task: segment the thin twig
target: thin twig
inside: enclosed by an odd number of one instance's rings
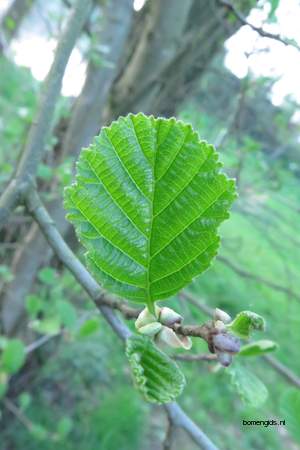
[[[269,355],[265,355],[263,358],[265,361],[279,373],[289,382],[299,388],[300,388],[300,378],[295,374],[287,367],[275,358],[274,357]]]
[[[23,412],[23,411],[16,406],[9,398],[4,398],[3,402],[5,406],[19,421],[29,432],[33,431],[36,425],[36,424],[29,419]],[[45,430],[47,438],[50,440],[52,440],[56,441],[58,437],[57,433],[52,433]]]
[[[172,450],[172,446],[174,441],[175,435],[174,437],[175,431],[175,427],[173,422],[168,415],[167,418],[168,418],[166,434],[162,446],[163,450]]]
[[[54,334],[48,334],[41,337],[25,347],[26,354],[29,354],[36,350],[43,345],[54,338],[59,336],[62,334],[63,330],[60,331]]]
[[[136,319],[142,310],[142,309],[133,308],[127,305],[124,301],[115,299],[108,296],[103,296],[103,294],[100,298],[95,300],[96,306],[98,302],[102,305],[104,304],[108,306],[121,312],[125,319]],[[211,322],[199,325],[184,325],[177,323],[168,325],[168,327],[174,330],[178,334],[185,336],[189,336],[198,337],[203,339],[207,341],[209,331],[211,327]]]
[[[164,405],[164,407],[170,419],[174,425],[185,430],[191,437],[196,444],[201,448],[205,450],[218,450],[217,448],[203,432],[199,428],[191,419],[191,418],[184,413],[177,403],[174,402]]]
[[[217,359],[217,355],[215,354],[210,353],[206,353],[204,354],[175,354],[171,357],[173,357],[173,359],[183,361],[216,361]]]
[[[214,313],[214,309],[201,302],[199,298],[190,292],[186,291],[181,291],[179,296],[187,300],[199,309],[205,314],[211,317],[213,317]]]
[[[34,426],[34,425],[22,412],[10,399],[6,398],[5,400],[4,398],[4,404],[7,409],[14,415],[15,415],[20,422],[31,432]]]
[[[278,41],[287,46],[292,46],[299,50],[300,50],[300,47],[295,41],[287,39],[278,34],[271,33],[263,29],[252,24],[236,9],[234,5],[226,0],[217,0],[219,4],[229,9],[240,22],[241,24],[249,26],[249,27],[260,35],[260,36]]]
[[[296,293],[296,292],[289,288],[278,284],[272,281],[268,280],[264,278],[259,275],[253,274],[242,269],[233,263],[227,258],[222,256],[218,256],[217,259],[226,265],[240,276],[246,278],[251,279],[267,286],[276,291],[279,291],[287,294],[292,297],[293,297],[299,301],[300,301],[300,295]]]

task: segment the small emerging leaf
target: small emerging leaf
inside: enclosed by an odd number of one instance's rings
[[[23,411],[27,409],[31,403],[32,399],[31,395],[27,392],[22,392],[24,393],[21,393],[18,399],[18,402],[20,406],[20,409]]]
[[[76,309],[74,307],[70,302],[62,300],[60,300],[57,304],[56,306],[59,317],[62,325],[63,325],[67,328],[71,329],[75,324],[77,319]]]
[[[39,312],[43,310],[43,300],[39,297],[37,295],[31,294],[33,295],[28,295],[26,298],[26,309],[29,314],[33,317],[36,317]]]
[[[136,387],[143,395],[147,401],[161,404],[173,401],[182,391],[185,385],[185,379],[177,364],[164,353],[156,347],[150,339],[144,336],[134,335],[127,340],[126,348],[126,352],[132,371]]]
[[[263,331],[265,328],[265,321],[263,317],[253,312],[249,311],[243,311],[239,313],[231,323],[226,326],[232,332],[242,338],[246,339],[250,337],[250,333],[254,330]]]
[[[191,126],[173,118],[168,119],[129,114],[112,123],[110,127],[104,127],[89,148],[83,149],[78,162],[76,182],[65,190],[65,206],[68,211],[68,218],[74,225],[79,238],[87,250],[87,263],[95,278],[108,290],[122,297],[148,305],[150,312],[154,313],[153,302],[173,295],[208,268],[219,247],[218,227],[229,215],[228,211],[236,196],[234,182],[220,172],[221,164],[213,146],[200,139]]]
[[[16,373],[22,366],[24,364],[26,356],[24,344],[20,340],[16,339],[11,339],[7,344],[2,354],[2,366],[5,371],[10,374]]]
[[[238,354],[238,355],[243,356],[259,356],[269,352],[275,351],[278,347],[278,345],[274,342],[270,340],[261,340],[251,343],[247,344],[242,347],[241,348]]]
[[[233,367],[231,366],[227,371],[231,378],[231,382],[234,387],[237,391],[243,402],[252,407],[257,408],[261,406],[266,400],[268,396],[268,391],[266,387],[262,381],[248,369],[242,366],[236,365]]]
[[[98,317],[97,317],[86,320],[84,323],[80,328],[78,334],[78,335],[80,338],[84,338],[89,336],[99,331],[100,327],[100,321]]]
[[[47,439],[48,437],[48,433],[47,429],[43,426],[37,423],[33,423],[31,427],[30,432],[34,437],[35,439],[40,440],[42,441]]]
[[[3,398],[7,390],[8,386],[8,376],[6,372],[0,371],[0,401]]]
[[[71,418],[66,416],[64,417],[58,421],[57,426],[57,433],[59,434],[60,438],[65,438],[71,431],[73,427],[73,422]]]
[[[38,274],[38,277],[40,281],[47,285],[53,285],[56,281],[55,271],[53,268],[49,267],[44,267],[46,268],[41,269]]]
[[[37,332],[42,334],[55,335],[59,333],[60,332],[61,324],[60,318],[56,316],[38,320],[35,320],[30,323],[30,327]]]

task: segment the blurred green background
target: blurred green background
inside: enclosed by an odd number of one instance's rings
[[[19,208],[1,235],[0,251],[1,327],[0,347],[2,351],[0,378],[0,450],[106,450],[162,449],[168,422],[161,407],[146,404],[133,387],[123,348],[85,294],[55,257],[50,254],[41,236],[33,239],[36,230],[30,226],[30,218]],[[181,92],[167,104],[168,92],[159,94],[165,99],[163,104],[136,101],[125,106],[111,108],[110,118],[127,108],[167,115],[173,114],[192,124],[202,138],[216,145],[226,172],[237,179],[239,197],[234,206],[230,218],[221,228],[222,243],[219,255],[210,269],[187,287],[200,304],[223,309],[233,316],[242,310],[252,310],[266,318],[267,330],[254,337],[274,340],[280,347],[272,356],[300,378],[300,347],[300,197],[299,106],[296,94],[285,95],[279,105],[274,99],[274,86],[280,77],[255,74],[250,49],[244,48],[250,65],[243,77],[238,78],[224,62],[230,50],[223,48],[229,35],[218,36],[218,45],[209,58],[200,57],[197,49],[189,49],[190,67],[178,82],[174,68],[169,83]],[[300,389],[263,358],[237,358],[230,369],[220,368],[215,362],[179,362],[187,378],[187,386],[179,402],[220,449],[300,449]],[[70,4],[55,0],[50,8],[40,1],[30,2],[19,23],[14,16],[10,22],[3,8],[0,72],[0,190],[6,185],[12,173],[35,113],[42,81],[38,81],[31,71],[16,60],[17,43],[26,40],[26,31],[32,24],[35,34],[50,40],[58,37]],[[74,95],[61,95],[56,111],[54,134],[48,140],[46,155],[38,170],[39,188],[50,210],[61,200],[63,187],[72,180],[74,154],[64,154],[61,144],[76,106]],[[89,32],[82,36],[78,47],[83,61],[109,72],[110,53],[100,46],[98,27],[104,16],[108,2],[96,2],[89,23]],[[235,2],[246,17],[255,8],[267,12],[263,25],[282,33],[276,13],[282,2]],[[186,323],[202,323],[208,318],[194,303],[178,296],[167,303],[183,315]],[[135,2],[136,12],[129,38],[137,45],[145,15],[151,16],[150,1],[142,8]],[[177,430],[172,448],[190,450],[197,448],[183,431]],[[286,427],[242,426],[242,420],[286,420]],[[215,3],[208,2],[197,19],[204,31],[207,18],[220,13]],[[254,34],[259,43],[254,52],[289,52],[289,48],[277,42],[261,50],[263,38]],[[217,17],[216,28],[221,20],[234,25],[231,36],[242,26],[232,12],[225,18]],[[71,229],[64,227],[64,232],[69,243],[83,257]],[[194,338],[192,353],[207,352],[206,344]],[[122,76],[129,50],[125,48],[118,69]],[[24,348],[33,342],[39,345],[25,360]],[[109,102],[113,103],[118,78],[115,73]],[[296,57],[288,62],[299,75],[300,66]],[[256,376],[249,399],[249,374]],[[262,382],[269,395],[264,401],[260,396]],[[300,14],[299,5],[291,3],[292,13]],[[80,93],[80,81],[72,80],[73,85]],[[55,218],[61,224],[64,217],[62,213]],[[181,7],[173,1],[172,11]],[[189,15],[196,3],[191,1]],[[199,17],[206,12],[203,24]],[[196,71],[193,54],[198,63]]]

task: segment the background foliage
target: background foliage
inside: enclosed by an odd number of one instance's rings
[[[57,260],[40,247],[26,246],[35,230],[17,213],[1,235],[0,254],[1,321],[0,404],[1,449],[55,450],[154,449],[162,448],[166,427],[166,419],[159,407],[146,405],[134,389],[123,349],[79,286]],[[290,98],[280,107],[275,107],[270,100],[270,90],[274,80],[254,77],[251,73],[240,81],[225,68],[223,44],[227,36],[220,32],[214,57],[200,71],[191,65],[187,75],[178,67],[182,92],[175,98],[161,87],[159,102],[124,101],[131,86],[114,84],[115,95],[109,103],[110,117],[122,113],[124,108],[177,116],[191,123],[203,139],[216,144],[229,174],[237,178],[239,197],[228,220],[221,227],[221,249],[215,264],[188,288],[202,304],[223,309],[233,316],[242,310],[252,310],[266,318],[267,328],[263,338],[276,341],[279,346],[274,356],[296,374],[300,374],[300,300],[299,207],[300,189],[299,124],[293,118],[299,106]],[[300,449],[300,392],[260,357],[237,358],[230,369],[220,369],[212,362],[179,362],[188,382],[180,402],[221,449]],[[3,51],[0,62],[0,185],[1,191],[12,173],[35,112],[40,84],[27,69],[16,64],[8,51]],[[54,135],[48,139],[46,156],[38,169],[39,188],[50,209],[61,199],[63,186],[71,181],[74,154],[64,154],[62,147],[67,125],[74,115],[74,99],[61,96],[56,113]],[[111,62],[101,45],[98,34],[99,16],[96,8],[89,21],[90,33],[82,37],[80,44],[84,59],[102,67],[106,80],[110,77],[111,65],[119,64],[122,70],[128,64],[126,50],[120,61]],[[171,299],[170,306],[183,315],[187,323],[201,323],[208,319],[198,307],[179,296]],[[242,420],[274,419],[286,419],[286,427],[242,427]],[[49,22],[55,35],[66,15],[66,6],[58,2]],[[191,450],[196,448],[186,435],[177,430],[173,448]],[[137,15],[129,38],[136,44],[142,21]],[[7,302],[10,297],[21,298],[22,307],[11,325],[10,311],[16,312],[19,304]],[[24,358],[29,344],[43,338],[46,342]],[[194,338],[193,353],[207,352],[206,344]],[[272,4],[268,21],[276,20],[275,12],[278,2],[264,2]],[[254,4],[240,1],[239,7],[246,14]],[[27,20],[32,23],[41,20],[29,9]],[[161,54],[153,43],[154,57],[159,68]],[[68,241],[76,247],[73,233],[65,228]],[[36,267],[30,265],[41,250],[43,255]],[[28,265],[17,259],[26,251]],[[174,70],[168,79],[171,90],[175,77]],[[234,30],[240,26],[236,18],[232,16]],[[149,14],[147,4],[140,14]],[[17,415],[10,407],[11,403],[17,407]],[[42,33],[50,33],[45,24]],[[180,9],[176,1],[176,10],[180,16]],[[208,42],[209,33],[203,30]]]

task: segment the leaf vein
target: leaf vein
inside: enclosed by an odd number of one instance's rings
[[[121,253],[129,258],[133,261],[138,265],[145,268],[147,267],[143,264],[139,262],[133,257],[127,253],[117,245],[105,236],[102,233],[99,229],[98,226],[94,225],[90,218],[86,215],[84,211],[80,206],[80,202],[77,203],[73,198],[72,200],[80,212],[87,222],[91,225],[94,230],[98,232],[101,238],[108,242],[114,247],[120,251]],[[84,198],[83,201],[85,200]]]
[[[88,164],[90,168],[98,180],[99,182],[104,188],[109,197],[118,208],[128,220],[136,229],[138,231],[146,238],[148,237],[144,234],[144,233],[137,225],[128,215],[121,205],[120,205],[110,192],[108,190],[105,184],[99,177],[96,171],[92,166],[90,163],[91,162],[87,159]]]
[[[115,147],[115,146],[110,138],[110,137],[106,131],[106,135],[108,140],[110,144],[112,149],[113,149],[115,154],[117,158],[124,170],[127,174],[133,183],[145,199],[149,202],[150,199],[149,199],[140,187],[136,182],[123,162],[118,153]]]
[[[169,245],[180,235],[187,231],[187,230],[192,224],[203,216],[207,210],[215,204],[219,199],[227,190],[228,189],[224,189],[216,198],[213,202],[208,205],[198,216],[188,223],[184,229],[179,231],[177,234],[160,249],[156,251],[156,253],[151,256],[151,260],[152,259],[160,253]]]

